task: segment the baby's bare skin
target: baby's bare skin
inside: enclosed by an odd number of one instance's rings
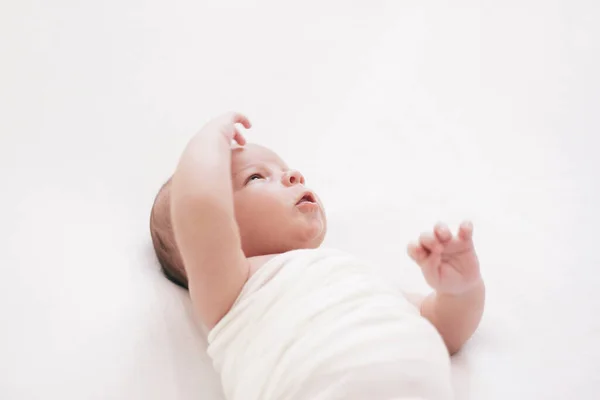
[[[257,145],[246,145],[246,140],[236,127],[238,123],[250,129],[249,119],[238,113],[230,113],[211,121],[191,140],[182,157],[173,178],[171,210],[174,231],[188,276],[190,292],[195,308],[206,325],[211,329],[228,312],[250,276],[275,255],[298,249],[319,248],[328,227],[323,206],[317,195],[306,187],[304,178],[298,171],[290,169],[274,152]],[[465,221],[455,236],[444,224],[438,224],[431,232],[423,233],[418,240],[408,246],[408,253],[421,268],[427,282],[435,291],[424,299],[412,300],[421,311],[421,315],[433,324],[443,338],[451,355],[459,350],[477,328],[483,312],[485,291],[472,238],[473,226]]]

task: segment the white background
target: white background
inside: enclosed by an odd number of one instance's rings
[[[600,258],[598,250],[600,227],[600,138],[600,4],[595,1],[414,1],[246,2],[238,4],[222,1],[3,1],[0,5],[0,398],[5,399],[221,399],[219,383],[204,352],[206,343],[200,328],[194,324],[187,296],[160,275],[149,240],[148,217],[154,194],[173,169],[185,142],[210,118],[230,109],[245,112],[255,124],[247,138],[271,147],[302,172],[327,205],[331,229],[326,243],[371,259],[391,277],[408,286],[425,289],[417,268],[405,256],[405,244],[440,218],[455,226],[462,218],[472,218],[488,292],[488,306],[480,330],[453,362],[457,399],[600,399]]]

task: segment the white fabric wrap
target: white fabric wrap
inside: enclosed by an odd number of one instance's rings
[[[419,399],[444,400],[452,398],[449,357],[441,338],[435,329],[405,298],[400,290],[392,286],[360,260],[336,250],[321,249],[317,250],[297,250],[274,257],[258,270],[248,281],[231,310],[210,332],[208,352],[221,379],[227,400],[326,400],[335,399],[354,400]]]

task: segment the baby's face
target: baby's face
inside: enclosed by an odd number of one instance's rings
[[[296,249],[309,248],[317,248],[322,242],[326,232],[326,219],[324,209],[320,200],[315,193],[306,188],[304,178],[298,171],[290,170],[284,162],[271,150],[254,144],[249,144],[244,147],[233,147],[232,152],[232,179],[234,195],[235,216],[240,231],[243,251],[247,257],[270,254],[277,254]]]

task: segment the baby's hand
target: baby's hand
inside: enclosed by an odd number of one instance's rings
[[[479,264],[472,240],[473,228],[471,222],[462,222],[457,236],[453,236],[446,225],[439,223],[434,227],[434,232],[424,233],[420,236],[419,241],[408,245],[408,254],[420,267],[427,283],[439,293],[460,294],[465,292],[481,283]]]
[[[247,117],[242,114],[234,112],[230,112],[211,120],[201,129],[200,134],[217,132],[223,135],[230,142],[234,140],[241,146],[246,145],[246,140],[245,138],[236,127],[237,123],[241,124],[247,129],[251,128],[251,124]]]

